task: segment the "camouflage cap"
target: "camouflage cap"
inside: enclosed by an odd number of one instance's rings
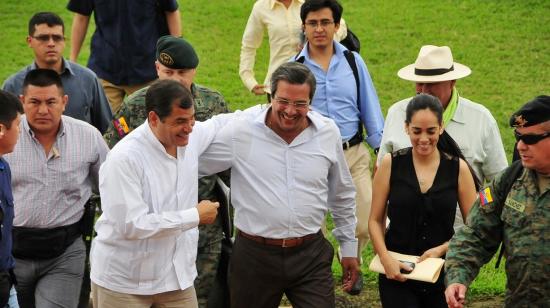
[[[545,95],[541,95],[529,102],[524,105],[510,117],[510,127],[527,127],[542,123],[550,120],[550,96]]]
[[[195,51],[191,44],[182,38],[175,37],[170,35],[159,37],[156,47],[156,57],[159,63],[167,67],[174,69],[193,69],[198,66],[199,60]]]

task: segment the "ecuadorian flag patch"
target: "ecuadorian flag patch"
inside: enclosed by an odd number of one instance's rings
[[[129,128],[123,116],[119,118],[113,120],[113,124],[120,138],[124,137],[125,135],[129,133]]]
[[[479,192],[480,204],[483,207],[492,202],[493,202],[492,194],[490,188],[488,187],[483,190]]]

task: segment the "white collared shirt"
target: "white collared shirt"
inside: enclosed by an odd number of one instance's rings
[[[336,125],[332,120],[312,111],[307,114],[311,124],[289,144],[264,124],[268,108],[260,106],[255,106],[245,111],[219,131],[210,147],[201,155],[199,173],[204,174],[211,174],[231,167],[232,204],[235,209],[235,226],[244,232],[269,238],[283,238],[298,237],[318,232],[328,210],[330,210],[335,224],[334,235],[341,245],[342,256],[354,257],[358,254],[355,233],[356,220],[355,213],[355,189],[344,157],[340,133]]]
[[[193,285],[196,274],[195,262],[197,249],[199,216],[196,208],[198,199],[198,156],[208,145],[213,138],[218,127],[213,120],[206,123],[196,122],[187,146],[177,148],[177,159],[167,154],[164,147],[154,135],[147,121],[118,143],[111,151],[101,168],[99,185],[103,211],[95,226],[97,234],[92,246],[91,255],[91,281],[103,287],[120,293],[149,295],[187,288]]]

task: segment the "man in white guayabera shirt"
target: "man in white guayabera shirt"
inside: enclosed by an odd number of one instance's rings
[[[91,276],[94,307],[149,307],[153,306],[176,307],[198,307],[193,282],[197,274],[195,264],[198,236],[198,224],[213,223],[217,213],[218,203],[204,200],[197,205],[198,195],[198,156],[205,150],[221,125],[219,121],[195,122],[192,94],[178,82],[170,80],[159,80],[147,90],[145,101],[148,116],[146,121],[114,146],[101,168],[99,185],[103,211],[95,226],[97,233],[91,252]]]
[[[284,292],[293,305],[300,307],[334,307],[335,303],[333,278],[331,268],[334,252],[332,246],[323,236],[320,229],[326,213],[330,210],[335,226],[333,233],[341,246],[344,290],[349,290],[357,278],[358,270],[355,207],[355,189],[344,156],[340,133],[334,121],[308,109],[315,90],[315,77],[307,67],[300,63],[288,62],[276,69],[271,77],[271,105],[253,107],[240,113],[219,132],[211,145],[201,157],[199,172],[208,174],[231,168],[232,205],[235,209],[235,225],[238,229],[230,266],[230,295],[232,307],[277,307]]]

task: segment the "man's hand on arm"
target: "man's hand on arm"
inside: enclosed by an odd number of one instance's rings
[[[453,308],[460,308],[464,307],[465,297],[467,289],[468,288],[464,285],[459,283],[453,283],[449,285],[445,291],[445,296],[448,307]]]
[[[342,257],[341,261],[341,265],[343,270],[342,277],[343,290],[347,292],[350,291],[353,286],[359,277],[358,276],[360,269],[358,260],[354,257]]]

